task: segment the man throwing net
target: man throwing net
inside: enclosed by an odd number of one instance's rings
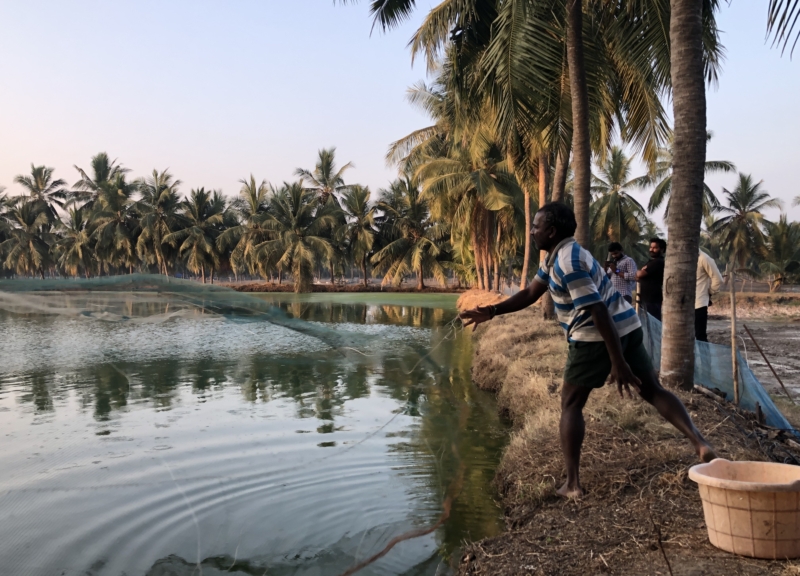
[[[560,496],[580,498],[584,493],[579,476],[580,453],[585,431],[585,424],[582,412],[592,390],[603,386],[608,377],[616,384],[621,397],[632,397],[631,386],[666,419],[689,439],[701,461],[708,462],[717,456],[696,428],[681,401],[660,385],[649,356],[643,345],[643,333],[639,319],[632,307],[614,288],[600,264],[572,238],[576,228],[575,214],[566,205],[554,202],[544,205],[535,216],[531,232],[538,249],[548,252],[548,257],[541,264],[535,280],[525,289],[500,304],[482,307],[463,312],[461,316],[465,326],[473,325],[473,329],[497,315],[516,312],[534,304],[549,288],[561,326],[566,332],[569,348],[562,389],[560,439],[567,472],[566,482],[557,492]]]

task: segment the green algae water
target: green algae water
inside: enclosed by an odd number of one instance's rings
[[[35,575],[187,575],[192,574],[337,575],[380,551],[397,536],[438,523],[447,497],[453,498],[449,517],[431,534],[403,541],[358,574],[446,575],[462,542],[496,534],[503,525],[490,483],[507,433],[490,395],[475,389],[470,380],[471,345],[468,334],[454,328],[455,296],[378,294],[269,294],[256,297],[286,318],[280,325],[229,309],[224,315],[167,293],[79,292],[37,294],[35,300],[8,300],[0,316],[0,573]],[[317,331],[358,343],[340,349],[314,336]],[[299,332],[291,328],[299,320],[312,329]]]

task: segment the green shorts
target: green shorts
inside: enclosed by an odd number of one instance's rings
[[[588,342],[574,341],[569,343],[568,355],[564,375],[564,381],[572,385],[594,388],[599,388],[604,385],[611,371],[611,362],[605,342]],[[624,357],[634,374],[641,380],[653,370],[652,362],[643,344],[643,332],[640,327],[632,332],[622,337],[621,341]]]

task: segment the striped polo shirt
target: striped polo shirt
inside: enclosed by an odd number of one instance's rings
[[[554,302],[558,319],[569,341],[599,342],[604,340],[593,323],[589,307],[598,302],[605,302],[620,337],[630,333],[641,326],[635,310],[628,304],[614,287],[601,266],[588,251],[584,249],[572,238],[567,238],[559,243],[556,247],[541,264],[535,280],[547,286]]]

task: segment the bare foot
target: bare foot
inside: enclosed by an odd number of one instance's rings
[[[557,495],[567,499],[581,499],[584,495],[584,491],[580,485],[572,486],[566,481],[563,486],[556,491]]]
[[[711,446],[707,444],[701,444],[697,449],[697,453],[699,458],[701,462],[706,463],[710,462],[718,457]]]

